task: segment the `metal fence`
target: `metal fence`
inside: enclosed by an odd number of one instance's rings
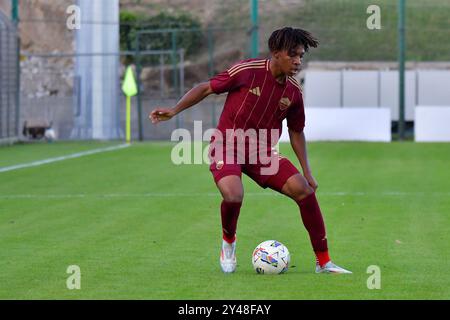
[[[143,29],[136,33],[136,50],[133,55],[139,80],[140,92],[137,98],[137,107],[141,112],[140,130],[138,137],[144,139],[168,139],[174,128],[185,128],[192,131],[194,127],[194,121],[202,121],[205,130],[216,126],[224,101],[224,96],[210,96],[194,108],[187,110],[168,123],[161,123],[156,126],[150,125],[146,119],[150,111],[156,106],[169,107],[174,106],[178,99],[198,83],[206,81],[215,74],[224,70],[234,63],[249,56],[249,29],[244,27],[209,27],[207,28],[147,30]],[[185,49],[179,47],[177,40],[187,37],[194,34],[198,37],[200,49],[194,54],[186,55]],[[171,38],[170,47],[163,51],[155,52],[153,56],[147,54],[149,46],[154,41],[164,37]],[[234,38],[234,46],[224,48],[224,43],[228,44]]]
[[[51,124],[59,139],[65,140],[73,139],[76,122],[80,107],[81,99],[80,93],[81,79],[75,75],[75,61],[79,55],[72,53],[49,53],[43,54],[22,52],[21,73],[21,92],[20,99],[22,112],[20,117],[22,126],[25,122],[44,123]],[[181,91],[174,92],[171,86],[171,77],[166,73],[168,67],[164,64],[154,65],[155,69],[142,68],[138,73],[138,82],[141,88],[140,96],[132,99],[132,139],[166,139],[170,134],[172,127],[181,127],[182,123],[176,122],[167,126],[160,126],[152,130],[147,126],[146,119],[148,114],[155,105],[169,105],[175,103],[181,94]],[[120,125],[124,133],[125,125],[125,96],[116,90],[103,89],[102,96],[118,97]],[[168,51],[144,51],[139,53],[139,58],[160,57],[172,54]],[[178,78],[179,88],[184,88],[183,68],[184,64],[181,59],[181,63],[177,63],[175,72]],[[157,70],[157,90],[152,89],[151,85],[144,81],[153,70]],[[121,65],[117,73],[122,82],[125,73],[126,65]],[[136,57],[134,52],[123,52],[118,54],[123,59],[128,56]],[[102,57],[97,54],[84,54],[82,58]],[[176,53],[182,57],[182,49]]]
[[[19,68],[18,61],[18,39],[16,26],[11,22],[7,16],[0,12],[0,142],[13,141],[18,138],[18,132],[19,128],[18,124],[19,120],[18,85]]]
[[[121,62],[117,74],[121,82],[127,66],[131,64],[136,72],[140,95],[132,99],[131,122],[132,140],[169,140],[174,129],[183,128],[193,131],[194,121],[202,121],[205,130],[216,126],[224,101],[224,96],[210,96],[197,107],[186,111],[171,121],[153,126],[148,119],[148,114],[156,107],[173,107],[181,96],[199,82],[207,81],[212,75],[226,69],[233,63],[248,56],[248,33],[246,28],[220,28],[161,30],[147,30],[143,28],[132,41],[140,44],[132,51],[123,51],[119,53]],[[80,57],[72,47],[66,46],[61,52],[33,52],[22,50],[21,58],[21,125],[28,121],[37,121],[43,123],[51,123],[59,140],[72,139],[77,117],[80,107],[80,96],[79,91],[81,79],[76,75],[76,62]],[[182,39],[187,33],[199,33],[201,49],[194,55],[186,55],[186,50],[175,41],[172,46],[163,50],[152,50],[146,35],[163,36],[168,34],[175,39]],[[120,113],[120,126],[125,132],[125,96],[120,92],[103,91],[103,95],[110,97],[117,96]],[[227,37],[237,39],[244,45],[240,48],[224,49],[222,45]],[[23,19],[20,23],[30,29],[34,26],[43,26],[48,22]],[[103,57],[97,53],[84,53],[82,58]],[[73,33],[67,33],[67,43],[74,42],[75,37]],[[51,21],[54,26],[63,27],[64,21]],[[238,32],[240,37],[235,36]]]

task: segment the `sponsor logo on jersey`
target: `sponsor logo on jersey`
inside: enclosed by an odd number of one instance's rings
[[[254,95],[259,96],[261,95],[260,89],[259,87],[255,87],[255,88],[249,90],[249,92],[253,93]]]

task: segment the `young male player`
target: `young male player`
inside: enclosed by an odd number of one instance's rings
[[[316,258],[316,273],[352,273],[332,263],[329,256],[324,221],[315,194],[318,184],[313,176],[308,162],[305,139],[303,131],[305,123],[303,99],[301,88],[294,76],[299,72],[304,54],[309,48],[318,46],[318,42],[308,31],[286,27],[272,33],[268,42],[271,55],[271,59],[253,59],[242,61],[209,80],[194,87],[172,108],[158,108],[152,111],[149,117],[153,123],[168,120],[212,94],[228,93],[217,129],[223,138],[212,139],[212,149],[211,153],[213,161],[210,168],[217,186],[223,198],[221,205],[221,213],[223,236],[220,263],[223,272],[228,273],[234,272],[236,268],[236,235],[237,223],[244,194],[241,176],[243,172],[264,188],[268,187],[289,197],[298,204],[303,222],[308,232]],[[288,159],[280,156],[271,148],[281,133],[283,119],[287,119],[291,145],[302,167],[303,176]],[[261,136],[261,132],[267,132],[268,145],[258,144],[257,152],[270,157],[270,162],[251,161],[251,152],[247,150]],[[244,136],[244,151],[241,155],[236,147],[234,137],[226,133],[233,132],[256,132],[256,140],[251,141],[251,134]],[[277,169],[263,171],[269,167]]]

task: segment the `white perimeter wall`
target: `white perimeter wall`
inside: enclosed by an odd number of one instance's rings
[[[305,75],[304,94],[305,106],[317,108],[328,107],[346,108],[363,107],[388,107],[391,112],[391,117],[394,121],[398,120],[399,108],[398,87],[399,77],[397,71],[362,71],[344,70],[342,71],[307,71]],[[405,120],[414,121],[414,109],[416,105],[446,106],[450,105],[450,71],[418,70],[416,71],[407,71],[405,77]]]
[[[305,136],[308,141],[372,141],[391,142],[391,125],[390,110],[386,108],[321,108],[305,108],[306,125],[305,128]],[[286,120],[283,123],[283,132],[280,141],[289,141],[289,135]]]
[[[419,142],[450,142],[450,106],[445,107],[441,106],[418,106],[415,110],[415,140]]]

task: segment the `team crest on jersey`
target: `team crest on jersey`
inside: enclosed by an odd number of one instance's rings
[[[283,111],[287,109],[291,104],[291,102],[289,98],[285,97],[281,98],[283,99],[280,99],[279,103],[279,107],[281,111]]]
[[[224,165],[224,161],[221,160],[216,163],[216,168],[217,170],[221,170],[222,169]]]

